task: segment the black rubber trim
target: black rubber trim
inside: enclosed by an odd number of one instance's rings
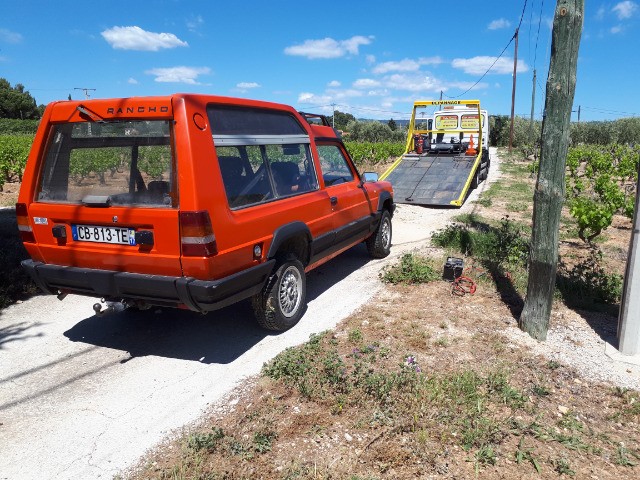
[[[213,311],[249,297],[260,291],[272,272],[275,265],[275,260],[270,260],[242,271],[217,280],[200,280],[189,277],[179,277],[143,274],[45,264],[28,259],[23,261],[22,265],[36,283],[45,293],[56,294],[61,291],[94,297],[141,300],[153,305],[184,305],[191,310],[201,312]]]
[[[384,208],[384,204],[387,200],[391,200],[391,205],[390,214],[393,216],[394,211],[396,206],[395,205],[393,201],[393,197],[391,193],[389,191],[383,190],[382,192],[381,190],[378,200],[378,212],[381,212]]]
[[[310,263],[314,263],[321,259],[330,255],[358,241],[362,241],[367,238],[368,234],[375,230],[382,213],[376,213],[368,216],[363,217],[340,228],[313,240],[311,249],[312,255]]]
[[[275,230],[273,237],[267,256],[269,259],[274,258],[282,244],[293,237],[304,236],[307,245],[311,243],[312,236],[308,226],[304,222],[296,221],[282,226]],[[308,258],[304,259],[299,259],[304,263],[308,261]]]
[[[372,223],[374,222],[374,218],[372,215],[368,215],[341,227],[335,231],[336,233],[335,243],[340,244],[345,241],[348,243],[353,240],[364,235],[371,230]]]

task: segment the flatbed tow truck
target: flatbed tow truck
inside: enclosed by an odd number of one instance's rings
[[[381,180],[391,181],[394,189],[396,203],[423,205],[461,207],[469,191],[478,186],[480,182],[487,178],[490,164],[488,145],[488,116],[486,110],[480,110],[480,100],[436,100],[432,101],[415,101],[408,130],[405,153],[381,176]],[[440,108],[430,117],[424,118],[426,108],[434,106]]]

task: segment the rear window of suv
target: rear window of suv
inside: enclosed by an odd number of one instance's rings
[[[170,122],[163,120],[147,121],[122,121],[67,123],[54,125],[49,140],[43,166],[37,200],[43,202],[102,205],[131,205],[151,207],[177,207],[173,199],[174,165],[170,137]]]

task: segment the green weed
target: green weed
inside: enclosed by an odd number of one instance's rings
[[[225,435],[222,429],[214,427],[212,432],[206,433],[196,433],[189,435],[187,442],[187,446],[191,449],[195,451],[205,450],[209,452],[215,451],[219,446]]]
[[[414,284],[431,282],[440,278],[440,275],[433,265],[433,261],[425,257],[411,253],[406,253],[401,257],[400,262],[386,268],[380,273],[380,277],[385,283],[398,284]]]
[[[552,463],[555,473],[556,471],[559,475],[563,475],[574,476],[575,472],[571,467],[570,463],[564,458],[558,458],[554,460],[553,459]]]
[[[264,453],[270,451],[272,447],[272,442],[277,438],[277,434],[270,430],[266,431],[259,431],[254,433],[253,442],[253,448],[256,452],[260,453]]]

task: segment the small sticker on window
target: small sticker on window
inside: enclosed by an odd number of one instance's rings
[[[48,225],[48,219],[45,217],[34,217],[34,223],[38,225]]]

